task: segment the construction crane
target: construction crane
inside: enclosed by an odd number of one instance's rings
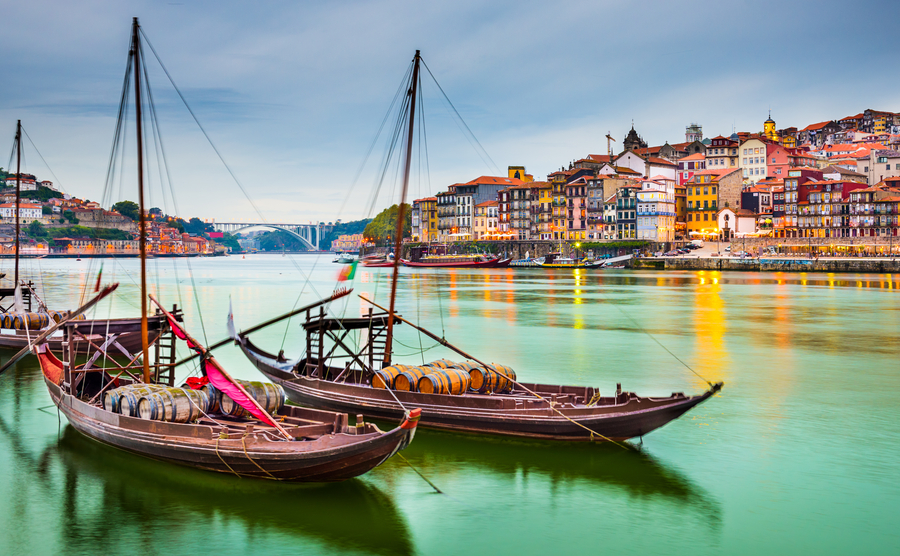
[[[610,159],[610,163],[612,163],[612,156],[613,154],[611,146],[611,142],[615,141],[615,139],[611,136],[611,132],[608,132],[606,136],[608,144],[608,152]]]

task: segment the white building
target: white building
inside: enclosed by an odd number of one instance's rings
[[[24,178],[20,179],[20,187],[19,185],[21,191],[32,191],[37,189],[37,185],[35,180]],[[6,180],[6,187],[16,188],[16,177],[8,177]]]
[[[751,138],[741,143],[739,150],[740,154],[739,163],[744,180],[754,183],[766,178],[767,170],[767,144],[757,138]]]
[[[616,158],[613,164],[615,167],[628,168],[646,177],[660,175],[664,176],[668,179],[675,180],[677,171],[677,164],[666,159],[652,156],[645,158],[635,153],[630,150],[626,150]]]
[[[603,239],[617,239],[616,226],[616,216],[617,212],[616,201],[616,194],[614,193],[605,200],[603,207]]]
[[[675,205],[675,186],[673,181],[669,180],[651,181],[647,180],[641,183],[641,188],[637,193],[637,239],[659,242],[674,242],[676,212]]]
[[[892,150],[880,150],[872,149],[869,153],[868,157],[858,159],[857,166],[857,172],[861,173],[867,176],[867,184],[874,185],[882,181],[886,178],[900,176],[900,152]]]
[[[19,220],[28,219],[40,219],[42,216],[42,206],[28,203],[19,203]],[[11,219],[15,217],[15,203],[5,203],[0,205],[0,217]]]
[[[743,209],[734,210],[729,207],[718,210],[717,217],[717,225],[723,236],[723,239],[727,240],[734,236],[740,237],[746,234],[751,234],[757,232],[757,222],[756,215],[751,211]]]

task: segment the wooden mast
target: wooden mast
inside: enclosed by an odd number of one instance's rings
[[[148,340],[148,297],[146,277],[146,244],[147,226],[144,208],[143,157],[142,132],[141,93],[140,67],[141,61],[140,56],[139,27],[138,18],[134,16],[131,54],[133,60],[136,126],[139,212],[141,288],[141,328],[143,371],[143,382],[150,383],[149,349]]]
[[[20,222],[19,215],[20,207],[21,159],[21,120],[17,120],[16,136],[15,140],[17,156],[16,181],[15,214],[15,259],[14,282],[14,288],[19,287],[19,268],[20,246]]]
[[[401,251],[404,220],[404,208],[408,187],[414,130],[414,122],[417,92],[418,75],[420,63],[420,51],[416,49],[411,86],[409,90],[410,100],[409,126],[407,139],[405,167],[397,218],[395,235],[394,260],[390,297],[390,301],[385,344],[384,365],[388,366],[391,362],[395,301]]]

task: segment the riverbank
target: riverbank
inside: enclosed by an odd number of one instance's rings
[[[635,269],[666,270],[690,270],[795,272],[856,273],[893,273],[900,272],[900,259],[880,258],[821,258],[817,259],[801,258],[782,258],[694,257],[651,257],[631,260],[631,266]]]

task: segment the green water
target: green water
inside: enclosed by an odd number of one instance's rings
[[[438,495],[397,457],[359,479],[332,485],[286,485],[200,472],[138,458],[94,443],[57,418],[33,358],[24,360],[0,378],[0,554],[587,554],[900,554],[900,442],[900,276],[544,270],[405,271],[400,278],[399,311],[483,359],[509,365],[528,381],[592,385],[609,394],[620,381],[624,389],[650,395],[701,391],[705,385],[641,329],[706,378],[726,382],[723,392],[681,419],[645,437],[642,447],[626,450],[616,446],[527,442],[420,430],[405,456],[447,494]],[[338,268],[325,257],[255,256],[192,260],[193,281],[183,261],[151,260],[151,286],[167,304],[185,305],[188,329],[212,343],[222,337],[230,297],[240,329],[332,289]],[[99,262],[42,260],[25,262],[51,307],[68,308],[76,304],[79,286],[94,279]],[[134,261],[104,262],[104,279],[122,283],[114,301],[98,309],[96,317],[134,314],[138,300]],[[268,329],[255,337],[260,345],[295,357],[302,338],[297,322]],[[386,300],[388,272],[358,269],[354,291]],[[231,346],[220,353],[221,360],[238,377],[257,378],[248,361]],[[400,325],[397,352],[408,354],[434,343]],[[351,316],[360,313],[358,297],[333,309]],[[426,360],[454,355],[432,347]],[[194,288],[204,313],[201,323],[194,298]],[[306,287],[300,270],[313,276]],[[399,360],[422,361],[411,354]]]

